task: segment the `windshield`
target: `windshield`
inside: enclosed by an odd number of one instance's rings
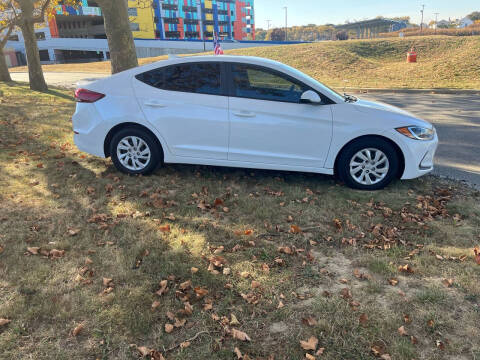
[[[308,80],[308,81],[316,83],[318,87],[324,90],[325,90],[326,95],[330,94],[341,99],[344,101],[346,100],[346,97],[335,90],[325,85],[317,80],[306,74],[297,69],[287,65],[283,65],[288,67],[291,71],[295,73],[296,77],[300,79],[302,78]]]

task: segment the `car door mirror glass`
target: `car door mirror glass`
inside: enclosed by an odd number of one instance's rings
[[[308,90],[304,92],[301,97],[301,103],[314,104],[321,104],[322,102],[322,100],[319,94],[312,90]]]

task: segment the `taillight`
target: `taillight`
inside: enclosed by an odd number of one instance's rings
[[[75,98],[77,102],[93,103],[105,97],[105,94],[100,93],[85,89],[80,88],[75,90]]]

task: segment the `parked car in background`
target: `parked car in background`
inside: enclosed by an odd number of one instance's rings
[[[434,127],[429,123],[393,106],[361,100],[349,95],[342,95],[292,67],[264,58],[233,56],[196,56],[171,59],[142,66],[79,87],[74,94],[78,102],[73,119],[74,140],[80,150],[101,157],[110,157],[118,170],[130,174],[150,174],[162,163],[181,163],[336,174],[349,186],[359,189],[374,190],[383,188],[396,178],[412,179],[426,174],[433,170],[433,160],[438,141]]]

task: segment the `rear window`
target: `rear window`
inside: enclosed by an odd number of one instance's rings
[[[138,80],[156,88],[164,90],[202,94],[217,95],[221,95],[221,72],[219,63],[190,63],[186,64],[182,64],[169,66],[156,69],[135,76]]]

